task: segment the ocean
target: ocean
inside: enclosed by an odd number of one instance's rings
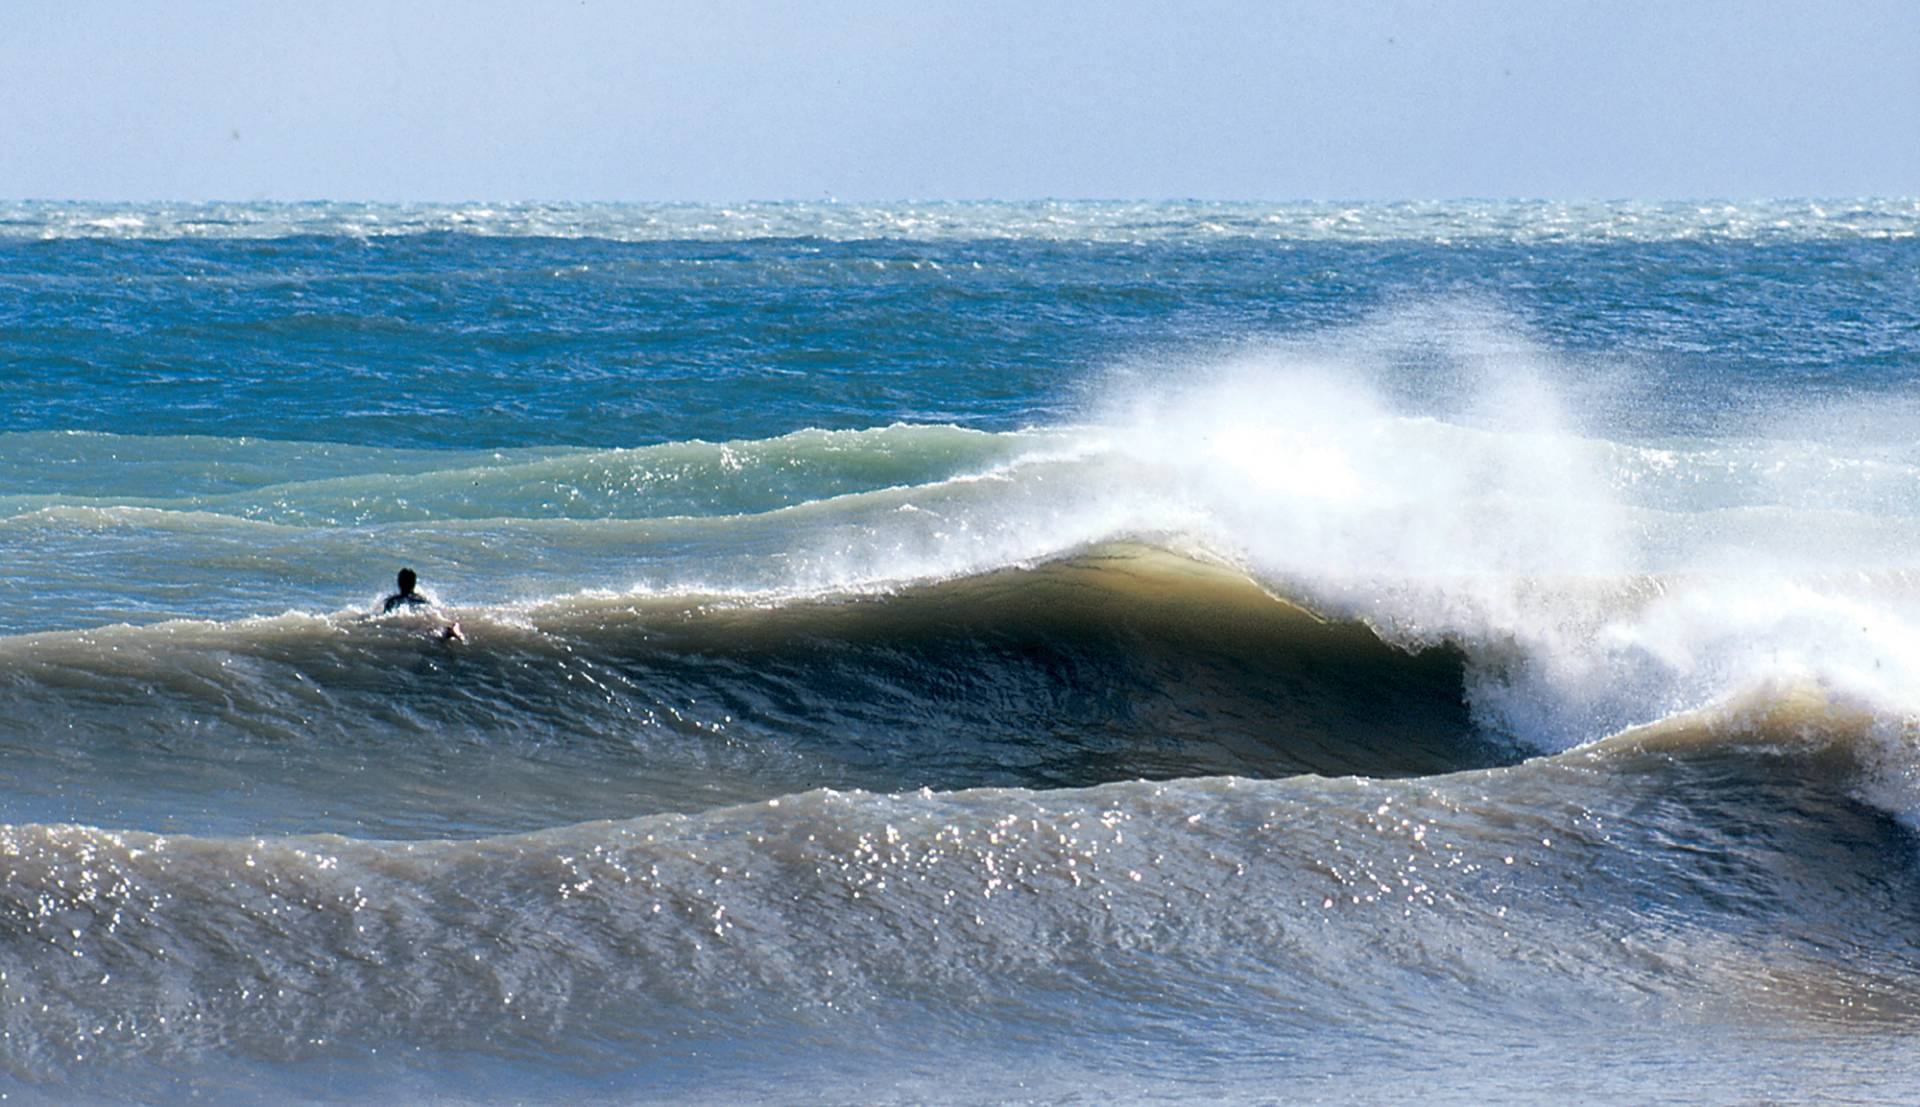
[[[0,203],[0,1092],[13,1102],[1439,1102],[1910,1102],[1920,1084],[1920,201],[1666,203],[453,205]],[[416,569],[434,610],[377,614],[401,566]]]

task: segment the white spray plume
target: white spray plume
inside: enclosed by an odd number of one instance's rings
[[[1134,382],[1106,410],[1125,496],[1142,487],[1184,503],[1208,530],[1201,538],[1274,586],[1331,612],[1362,618],[1404,645],[1455,642],[1472,659],[1472,704],[1485,723],[1547,748],[1560,748],[1772,682],[1810,683],[1897,714],[1920,710],[1920,607],[1912,586],[1920,528],[1893,504],[1920,505],[1920,468],[1913,457],[1848,448],[1847,422],[1826,410],[1820,439],[1798,436],[1657,440],[1628,426],[1604,426],[1573,397],[1608,397],[1594,407],[1619,416],[1617,379],[1598,389],[1570,376],[1592,370],[1551,357],[1483,308],[1427,305],[1350,331],[1238,357],[1153,384]]]

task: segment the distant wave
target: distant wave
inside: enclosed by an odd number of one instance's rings
[[[882,203],[753,203],[732,205],[528,203],[495,204],[237,203],[128,205],[73,202],[0,202],[0,239],[235,239],[442,234],[653,241],[732,241],[775,239],[942,241],[992,239],[1112,243],[1233,240],[1331,242],[1423,241],[1445,243],[1492,240],[1549,243],[1721,240],[1749,242],[1909,238],[1920,232],[1920,200],[1876,199],[1660,202],[1450,201],[1352,204],[1333,202],[1122,202],[1088,201]]]
[[[862,431],[803,430],[767,440],[722,442],[685,441],[622,449],[406,450],[191,437],[157,439],[36,432],[0,434],[0,468],[19,471],[7,494],[0,494],[0,517],[63,506],[130,507],[223,514],[249,520],[327,527],[458,519],[643,519],[755,513],[864,491],[925,484],[1026,458],[1069,436],[1057,431],[995,434],[952,426],[896,424]],[[50,455],[64,464],[51,470]]]

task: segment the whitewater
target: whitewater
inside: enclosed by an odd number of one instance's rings
[[[1920,1074],[1920,203],[1883,201],[1686,204],[88,205],[0,205],[0,1084],[15,1099],[787,1101],[1443,1100],[1901,1101]],[[399,566],[417,569],[439,615],[375,615]]]

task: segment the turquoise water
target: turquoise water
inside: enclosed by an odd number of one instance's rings
[[[1920,776],[1920,202],[1702,204],[445,206],[0,204],[0,862],[0,1071],[15,1098],[778,1100],[1497,1099],[1902,1099],[1916,1072]],[[400,565],[419,569],[433,612],[374,616]]]

